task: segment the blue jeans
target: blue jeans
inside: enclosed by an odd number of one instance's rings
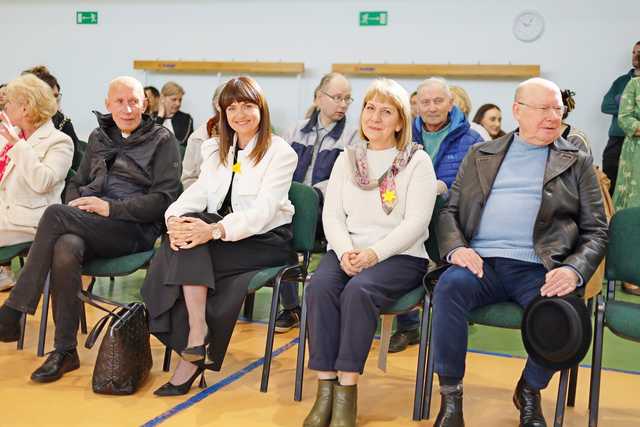
[[[280,302],[284,310],[291,310],[299,307],[300,305],[298,291],[298,282],[282,282],[280,286]]]
[[[402,332],[419,329],[420,323],[420,310],[416,309],[406,313],[397,315],[397,325],[396,332]]]
[[[540,293],[540,289],[544,282],[547,271],[543,265],[505,258],[484,258],[483,277],[479,278],[465,268],[453,266],[443,273],[435,287],[433,309],[433,342],[435,371],[440,376],[463,379],[468,339],[468,323],[469,313],[475,308],[499,302],[513,301],[524,308]],[[542,367],[529,358],[526,363],[523,376],[528,385],[535,389],[542,389],[547,386],[555,371]]]

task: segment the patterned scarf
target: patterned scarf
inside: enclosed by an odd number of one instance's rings
[[[8,165],[10,160],[8,156],[8,151],[16,144],[10,144],[7,142],[0,153],[0,182],[4,175],[6,168]],[[22,139],[26,139],[23,131],[20,131],[19,136]]]
[[[403,170],[410,161],[416,151],[421,149],[420,145],[413,143],[409,144],[404,150],[398,152],[390,167],[376,180],[370,179],[367,157],[367,142],[363,141],[355,141],[347,146],[345,150],[347,154],[349,162],[352,168],[353,181],[359,187],[364,190],[371,190],[377,188],[380,195],[383,210],[388,215],[390,214],[397,203],[397,197],[395,177]]]

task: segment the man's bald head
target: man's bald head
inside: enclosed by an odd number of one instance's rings
[[[146,103],[143,86],[138,80],[132,77],[124,76],[116,78],[109,83],[108,93],[105,102],[106,108],[112,115],[112,117],[118,128],[124,133],[130,134],[140,125],[142,117],[142,113],[145,109]]]
[[[129,76],[119,76],[110,81],[108,88],[108,92],[107,97],[118,87],[126,87],[132,89],[134,94],[141,100],[141,102],[145,99],[144,88],[141,82],[134,78]]]
[[[521,83],[516,90],[512,109],[513,115],[518,123],[520,137],[527,142],[534,145],[548,145],[560,137],[564,107],[560,90],[556,84],[548,80],[540,78],[532,78]]]
[[[559,87],[553,82],[549,80],[537,77],[526,80],[518,85],[515,92],[514,101],[517,102],[524,98],[529,94],[533,92],[537,92],[541,90],[546,90],[556,92],[561,100],[561,92]]]

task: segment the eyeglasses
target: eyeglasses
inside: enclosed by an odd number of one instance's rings
[[[557,117],[562,117],[567,110],[567,106],[534,106],[526,103],[520,102],[516,102],[517,104],[525,106],[535,110],[545,115],[551,114]]]
[[[338,95],[331,95],[325,91],[321,91],[321,92],[337,104],[344,102],[348,105],[350,105],[354,100],[351,96],[341,97]]]

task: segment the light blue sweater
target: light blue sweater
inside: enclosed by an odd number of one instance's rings
[[[536,263],[542,262],[533,249],[533,234],[534,224],[540,208],[544,175],[549,150],[547,146],[535,146],[526,143],[516,134],[499,170],[483,212],[477,233],[471,242],[471,247],[482,257],[501,257]]]

